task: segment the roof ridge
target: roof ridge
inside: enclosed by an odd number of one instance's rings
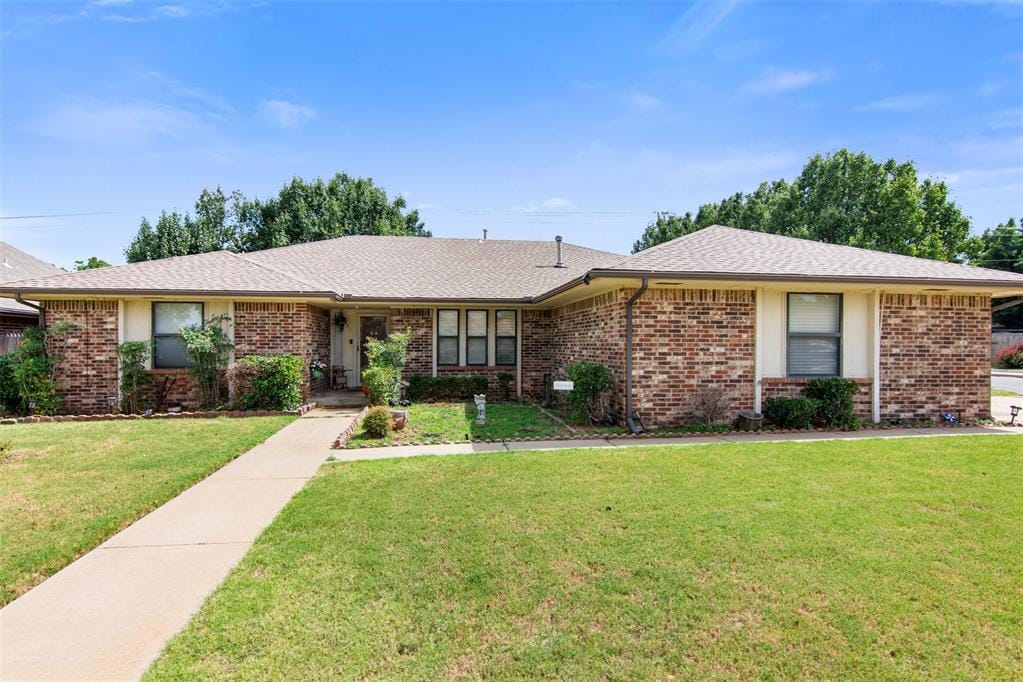
[[[279,270],[263,263],[261,263],[246,257],[242,254],[229,251],[224,251],[232,256],[254,266],[259,267],[289,279],[313,291],[330,291],[336,295],[340,295],[339,292],[334,291],[329,287],[325,287],[321,284],[312,283],[299,278],[291,273]]]

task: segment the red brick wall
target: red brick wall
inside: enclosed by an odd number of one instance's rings
[[[540,399],[544,397],[544,374],[553,370],[554,315],[550,310],[521,310],[521,336],[519,340],[522,369],[522,396]]]
[[[741,410],[752,410],[754,397],[755,317],[755,292],[748,290],[649,289],[634,305],[633,376],[634,408],[640,411],[646,424],[669,425],[690,422],[699,417],[694,411],[694,396],[701,388],[716,387],[724,389],[727,395],[730,417]],[[627,298],[633,291],[623,291],[622,296]]]
[[[810,379],[807,377],[764,377],[761,381],[762,390],[761,394],[764,401],[772,397],[798,397],[802,395],[802,390]],[[851,378],[859,387],[860,391],[853,399],[855,413],[859,418],[868,420],[872,418],[872,381],[868,378]]]
[[[909,294],[884,294],[882,303],[881,320],[880,394],[882,418],[937,418],[940,411],[960,410],[964,419],[986,418],[990,416],[990,355],[991,299],[987,296]]]
[[[0,334],[13,332],[16,333],[23,331],[25,328],[38,326],[38,318],[33,317],[18,315],[0,314]]]
[[[622,289],[602,294],[564,306],[554,311],[551,332],[552,339],[550,357],[551,369],[555,377],[565,377],[564,369],[567,365],[582,361],[603,363],[611,370],[615,383],[615,398],[620,409],[624,404],[624,360],[625,302],[627,298]]]
[[[307,316],[307,329],[309,344],[308,353],[305,357],[308,371],[309,362],[316,361],[324,363],[327,368],[324,372],[322,378],[314,381],[310,376],[310,389],[314,392],[323,391],[329,389],[330,355],[330,337],[331,331],[330,314],[328,310],[309,305]]]
[[[300,356],[305,362],[303,373],[303,396],[307,398],[314,387],[310,387],[309,362],[316,359],[329,363],[329,318],[326,311],[304,303],[235,301],[234,306],[234,340],[236,357],[288,353]],[[316,385],[326,387],[326,377]]]
[[[411,331],[411,334],[404,374],[406,377],[414,375],[432,375],[433,359],[433,311],[429,308],[391,308],[389,312],[389,328],[391,332]]]
[[[61,300],[44,302],[48,329],[55,330],[64,324],[71,325],[70,330],[64,333],[53,333],[47,336],[48,349],[56,361],[56,377],[65,399],[66,411],[70,413],[106,413],[110,411],[108,396],[118,396],[118,301]]]
[[[179,406],[186,410],[198,409],[198,386],[187,369],[158,369],[147,371],[153,381],[152,385],[146,394],[146,402],[144,407],[165,411],[170,407]],[[162,404],[157,406],[157,396],[163,386],[167,386],[167,392]],[[222,395],[226,397],[226,392]]]

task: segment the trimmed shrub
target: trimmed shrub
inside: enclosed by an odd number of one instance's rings
[[[506,372],[500,372],[496,375],[499,393],[502,400],[507,401],[510,399],[510,383],[515,376]]]
[[[995,363],[996,367],[1006,369],[1023,369],[1023,342],[1003,349],[996,354],[995,359]]]
[[[764,401],[763,411],[766,418],[781,428],[788,429],[804,429],[812,427],[814,422],[814,417],[818,409],[818,400],[806,397],[771,397]]]
[[[596,423],[601,423],[607,419],[608,403],[604,395],[613,389],[614,381],[610,370],[603,364],[591,362],[580,362],[567,365],[565,369],[567,374],[574,384],[573,390],[568,393],[568,399],[571,406],[571,415],[573,419],[580,420],[587,417]]]
[[[362,373],[362,382],[368,392],[368,401],[370,405],[379,406],[389,405],[397,401],[397,397],[399,376],[398,371],[392,367],[380,365],[382,366],[372,366]]]
[[[233,403],[240,409],[284,410],[297,408],[302,402],[302,385],[304,361],[300,356],[286,354],[260,356],[256,355],[245,356],[229,367],[227,373]]]
[[[816,378],[809,380],[802,392],[806,397],[817,401],[817,407],[814,417],[814,422],[820,426],[849,430],[854,429],[858,426],[859,421],[855,415],[853,397],[859,393],[859,387],[853,380],[837,377],[829,378]]]
[[[393,430],[391,409],[381,406],[377,406],[369,409],[363,421],[363,431],[369,436],[375,438],[384,438],[390,434]]]
[[[471,400],[473,395],[486,393],[488,385],[487,378],[483,376],[464,376],[458,375],[433,377],[425,375],[414,375],[409,379],[408,396],[411,401]]]
[[[200,407],[204,409],[215,409],[221,406],[222,376],[228,365],[229,353],[234,347],[225,328],[232,321],[228,315],[218,315],[202,322],[201,324],[183,327],[180,331],[189,360],[189,373],[196,383]]]

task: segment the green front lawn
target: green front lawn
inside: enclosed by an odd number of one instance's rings
[[[5,604],[146,513],[160,505],[294,420],[290,417],[194,419],[4,425],[0,429],[0,443],[10,443],[11,448],[0,452],[0,605]]]
[[[548,438],[568,436],[572,433],[561,423],[544,414],[536,405],[528,403],[493,403],[486,406],[487,422],[482,425],[475,424],[477,410],[473,403],[424,403],[411,405],[408,409],[407,427],[384,439],[372,438],[359,429],[349,441],[349,446],[370,445],[374,446],[403,445],[414,443],[440,443],[452,441],[483,440],[498,440],[514,438]]]
[[[1019,394],[1015,392],[1002,389],[992,389],[992,397],[1017,397]]]
[[[800,442],[492,454],[383,460],[329,465],[283,511],[242,562],[149,671],[149,679],[433,679],[445,677],[608,679],[802,678],[806,679],[1019,678],[1023,658],[1023,436]]]

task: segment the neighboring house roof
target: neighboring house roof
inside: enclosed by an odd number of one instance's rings
[[[7,282],[48,276],[64,272],[61,268],[43,261],[4,242],[0,242],[0,285]],[[10,299],[0,298],[0,312],[9,314],[34,315],[39,314],[35,309],[21,304]]]
[[[585,277],[638,277],[646,275],[692,279],[843,281],[974,285],[1023,290],[1023,275],[717,226],[712,226],[628,257],[563,243],[564,268],[555,267],[557,253],[554,241],[492,240],[386,236],[351,236],[241,254],[220,251],[39,278],[0,285],[0,291],[39,295],[78,293],[158,295],[178,294],[201,295],[325,296],[348,300],[431,300],[528,302],[541,300],[583,282]]]
[[[621,259],[616,263],[593,274],[665,275],[715,279],[849,281],[986,285],[1023,287],[1023,274],[887,253],[878,251],[714,225]]]

